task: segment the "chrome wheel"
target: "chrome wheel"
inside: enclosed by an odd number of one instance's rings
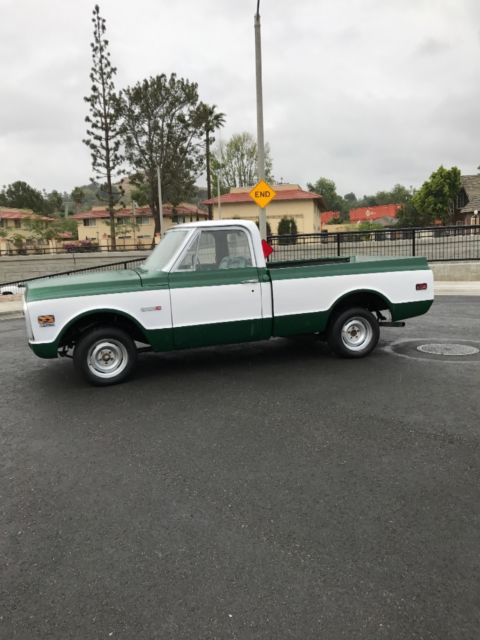
[[[341,339],[344,346],[350,351],[361,351],[367,348],[371,341],[373,336],[372,326],[367,320],[361,317],[356,316],[354,317],[350,317],[343,325],[341,331]]]
[[[89,370],[93,375],[106,379],[113,378],[119,375],[127,367],[129,357],[128,352],[125,346],[121,341],[114,339],[102,339],[92,344],[88,350],[87,359],[87,366]]]

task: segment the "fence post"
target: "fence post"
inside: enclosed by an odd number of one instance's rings
[[[340,233],[338,232],[336,232],[336,236],[337,250],[337,255],[339,258],[340,254]]]
[[[417,229],[413,228],[412,239],[412,255],[414,256],[416,255],[415,250],[416,252],[416,244],[415,246],[416,238],[416,230]]]

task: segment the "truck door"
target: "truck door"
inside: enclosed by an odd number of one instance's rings
[[[250,236],[240,227],[216,228],[198,231],[169,274],[174,344],[180,348],[249,341],[263,338],[262,302],[259,272],[254,262]]]

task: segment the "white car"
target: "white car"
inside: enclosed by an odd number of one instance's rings
[[[11,285],[7,285],[0,287],[0,295],[16,295],[24,292],[25,285],[23,284],[9,284]]]

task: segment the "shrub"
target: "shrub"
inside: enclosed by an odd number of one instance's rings
[[[278,236],[288,236],[284,238],[279,238],[279,243],[284,245],[289,244],[296,244],[297,240],[297,234],[298,232],[296,223],[294,219],[292,218],[283,217],[280,221],[278,227]]]

